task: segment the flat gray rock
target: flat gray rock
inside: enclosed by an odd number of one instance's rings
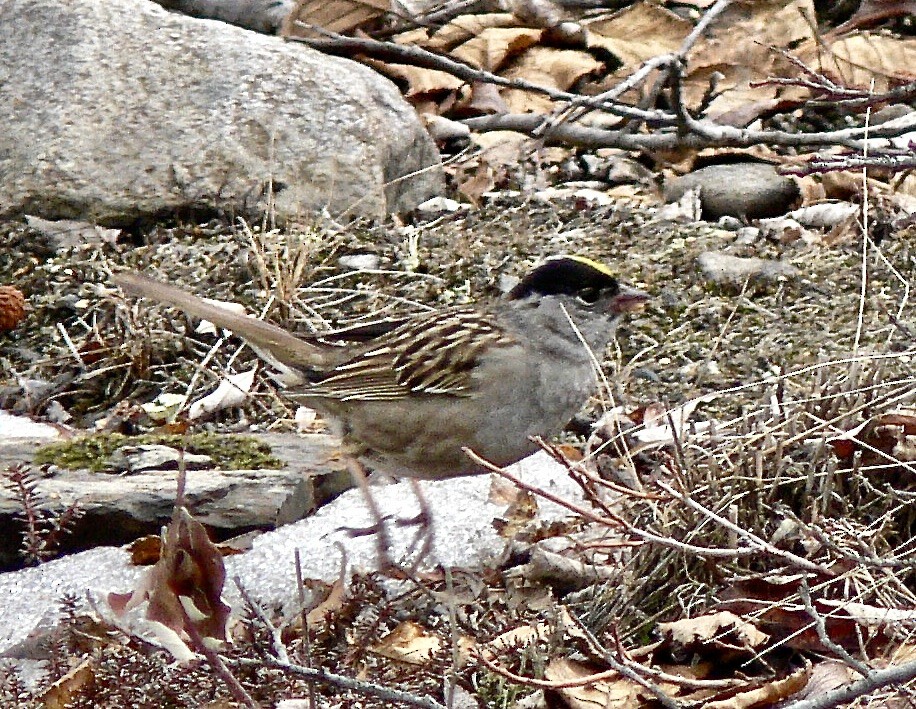
[[[339,462],[335,464],[339,447],[337,440],[330,436],[318,434],[303,436],[274,434],[265,437],[274,455],[284,461],[285,467],[275,470],[188,470],[186,474],[186,496],[188,508],[211,532],[216,539],[224,539],[254,530],[272,529],[302,519],[349,485],[349,476]],[[145,470],[136,474],[116,474],[58,469],[46,474],[34,468],[39,513],[55,520],[67,506],[77,504],[82,513],[60,540],[62,554],[104,545],[124,544],[144,535],[155,534],[169,521],[175,500],[177,473],[173,465],[171,470]],[[9,486],[0,486],[0,569],[9,569],[21,564],[22,506]],[[47,442],[22,439],[0,439],[0,467],[30,462],[38,444]]]
[[[375,216],[410,209],[441,190],[442,181],[437,150],[413,110],[388,79],[350,60],[327,56],[303,46],[217,22],[180,16],[146,0],[71,0],[0,0],[0,175],[0,217],[30,214],[48,219],[75,218],[116,226],[175,212],[259,215],[270,206],[280,219],[299,217],[326,206],[331,213]]]

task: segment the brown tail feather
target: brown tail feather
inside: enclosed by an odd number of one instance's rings
[[[113,274],[112,280],[127,292],[137,296],[145,297],[174,306],[193,316],[207,320],[238,335],[246,340],[260,353],[268,353],[282,364],[299,370],[322,369],[331,366],[331,353],[313,344],[303,341],[276,325],[256,318],[236,313],[174,286],[133,271],[123,271]]]

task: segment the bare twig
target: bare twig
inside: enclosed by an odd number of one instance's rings
[[[688,494],[679,492],[663,481],[658,481],[658,485],[673,497],[721,526],[737,535],[751,545],[757,551],[764,551],[775,556],[782,558],[792,565],[830,577],[835,576],[835,572],[822,564],[818,564],[785,550],[780,549],[762,539],[758,536],[710,510],[694,500]]]
[[[762,143],[790,147],[811,147],[840,145],[857,149],[864,133],[863,128],[852,128],[826,132],[798,133],[774,130],[756,130],[722,126],[706,121],[699,121],[691,118],[687,126],[691,133],[681,136],[676,133],[659,131],[648,134],[632,134],[623,130],[615,131],[568,124],[557,126],[550,136],[545,139],[548,144],[566,143],[582,147],[617,147],[630,150],[660,150],[681,147],[748,147]],[[542,116],[531,114],[504,114],[470,118],[460,121],[474,130],[510,130],[531,134],[543,121]],[[913,129],[916,124],[916,115],[912,125],[872,128],[869,137],[896,137]]]
[[[906,125],[896,122],[889,126],[870,129],[854,128],[808,134],[743,129],[696,119],[688,114],[680,88],[683,78],[685,56],[697,38],[729,3],[725,0],[719,0],[707,13],[683,44],[679,53],[652,58],[619,85],[598,96],[590,97],[519,79],[509,79],[419,47],[345,36],[312,26],[306,26],[324,38],[288,38],[293,41],[300,41],[322,51],[350,56],[356,54],[443,71],[470,83],[481,82],[533,92],[568,104],[558,115],[547,121],[540,114],[500,115],[470,118],[462,122],[475,130],[512,130],[539,137],[549,144],[569,144],[581,147],[616,147],[632,150],[663,150],[681,147],[747,147],[763,143],[791,147],[839,145],[858,150],[866,132],[873,138],[897,137],[912,129],[916,122]],[[618,96],[642,82],[655,69],[666,69],[672,85],[674,112],[638,108],[616,101]],[[639,121],[655,129],[651,134],[635,134],[629,130],[605,130],[571,124],[570,120],[581,117],[586,109],[603,111],[626,119]],[[675,132],[661,130],[679,127]]]
[[[830,638],[827,632],[824,617],[814,608],[806,579],[802,579],[798,592],[807,612],[812,619],[819,639],[822,644],[865,678],[869,678],[872,674],[870,669],[862,662],[852,657],[845,649]]]
[[[682,705],[666,693],[654,682],[642,676],[631,667],[617,659],[614,655],[600,644],[594,635],[579,619],[573,612],[569,611],[572,618],[576,624],[578,631],[583,634],[592,650],[605,662],[622,675],[642,686],[650,692],[665,709],[677,709]]]
[[[272,623],[262,608],[250,595],[247,590],[243,585],[239,576],[235,576],[233,580],[247,608],[251,611],[271,634],[271,647],[275,655],[280,661],[289,662],[288,652],[286,646],[282,640],[281,630]]]
[[[183,604],[178,604],[183,620],[183,626],[195,648],[198,652],[202,653],[216,673],[226,684],[230,692],[236,701],[251,709],[259,709],[259,706],[227,667],[219,653],[205,641],[200,632],[189,616]]]
[[[760,548],[730,549],[722,549],[692,545],[666,536],[653,533],[638,527],[618,516],[603,517],[584,507],[541,488],[526,483],[505,469],[495,465],[478,455],[468,448],[463,448],[464,452],[477,464],[510,481],[521,489],[549,500],[593,522],[607,526],[619,526],[632,535],[649,542],[706,558],[734,559],[759,554]]]
[[[402,45],[365,38],[350,37],[310,25],[302,25],[308,29],[323,35],[326,39],[292,37],[288,39],[305,43],[314,48],[332,54],[362,54],[383,60],[387,59],[420,67],[443,71],[469,83],[482,82],[505,87],[525,90],[544,95],[554,100],[589,102],[586,97],[520,79],[508,79],[493,73],[475,68],[463,62],[414,46]],[[669,124],[674,117],[664,111],[646,111],[611,101],[598,101],[594,106],[615,115],[643,120],[650,124]],[[544,117],[536,116],[542,121]]]
[[[886,686],[905,683],[916,678],[916,660],[907,663],[872,672],[868,678],[864,678],[811,698],[783,705],[782,709],[831,709]]]
[[[332,673],[320,668],[309,668],[295,664],[267,658],[260,660],[245,658],[226,660],[231,664],[246,667],[270,667],[286,671],[311,681],[322,682],[367,696],[371,696],[390,702],[397,702],[424,709],[447,709],[443,705],[431,698],[418,696],[408,692]]]
[[[813,174],[820,174],[864,168],[886,169],[895,172],[916,168],[916,155],[911,151],[902,151],[898,154],[890,153],[874,155],[846,154],[821,157],[815,157],[801,165],[788,167],[781,170],[783,174],[802,176]]]
[[[300,607],[300,621],[302,625],[303,647],[305,658],[305,666],[312,669],[312,659],[311,644],[308,617],[305,601],[305,592],[300,553],[298,547],[294,551],[294,559],[298,600]],[[314,687],[310,682],[308,690],[310,709],[315,709],[317,706],[317,699]],[[278,658],[284,661],[289,661],[289,657],[281,657],[278,653]]]

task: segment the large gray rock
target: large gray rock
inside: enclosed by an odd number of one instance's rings
[[[323,55],[303,46],[220,23],[173,14],[146,0],[0,0],[0,217],[28,213],[50,218],[77,218],[119,225],[147,216],[193,209],[255,215],[267,206],[267,192],[272,185],[274,209],[281,220],[327,206],[331,212],[374,216],[411,208],[439,191],[442,178],[438,166],[401,181],[396,179],[438,163],[438,153],[416,115],[389,80],[352,61]]]

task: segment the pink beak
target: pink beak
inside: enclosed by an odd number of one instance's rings
[[[611,312],[618,313],[633,312],[642,310],[651,297],[646,293],[637,289],[624,286],[620,286],[620,292],[611,300]]]

